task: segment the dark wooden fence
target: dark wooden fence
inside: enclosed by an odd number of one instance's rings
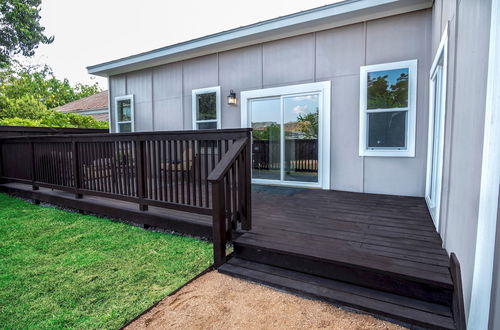
[[[50,135],[73,134],[86,134],[101,133],[103,134],[108,133],[108,129],[98,129],[76,128],[65,128],[43,127],[37,127],[15,126],[0,126],[0,137],[18,136],[33,135]]]
[[[138,203],[140,210],[146,211],[149,205],[213,216],[215,264],[219,265],[225,260],[225,245],[231,238],[231,232],[239,226],[243,229],[251,229],[250,129],[233,129],[229,130],[216,130],[139,133],[44,136],[29,136],[0,138],[0,179],[31,184],[33,188],[46,187],[74,193],[78,199],[87,194]]]
[[[285,157],[284,162],[285,170],[299,172],[318,172],[318,139],[286,139],[284,144],[285,150]],[[280,170],[280,141],[254,140],[252,148],[252,165],[254,169],[263,170]]]

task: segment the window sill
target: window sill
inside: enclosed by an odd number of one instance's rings
[[[359,156],[368,157],[395,157],[414,158],[416,153],[412,150],[360,150],[359,152]]]

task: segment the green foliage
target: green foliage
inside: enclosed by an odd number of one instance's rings
[[[298,123],[298,130],[303,133],[306,139],[314,139],[318,138],[319,116],[319,111],[314,111],[316,112],[305,114],[307,115],[300,114],[297,119]]]
[[[256,130],[254,129],[252,133],[255,140],[257,140],[278,141],[280,138],[280,127],[279,125],[275,123],[271,123],[271,124],[267,126],[262,130]]]
[[[154,232],[101,218],[33,205],[25,201],[0,194],[0,320],[1,328],[12,329],[117,329],[199,273],[211,264],[212,252],[211,244],[192,238]]]
[[[73,88],[67,79],[60,80],[55,77],[52,71],[47,65],[30,67],[22,66],[16,63],[11,66],[6,70],[0,73],[0,109],[4,108],[5,99],[18,99],[26,95],[32,96],[37,100],[45,105],[48,109],[52,109],[70,102],[76,100],[98,93],[100,89],[97,83],[92,85],[76,84]]]
[[[40,8],[41,0],[0,0],[0,68],[5,68],[11,63],[12,57],[18,54],[25,56],[32,56],[40,43],[45,44],[51,44],[55,38],[46,36],[44,33],[45,28],[40,25]]]
[[[34,67],[25,67],[15,64],[0,73],[0,123],[4,124],[24,122],[30,126],[63,127],[98,128],[108,128],[108,122],[100,122],[89,116],[84,116],[72,113],[61,113],[51,110],[56,107],[78,99],[100,92],[98,84],[90,85],[78,84],[73,88],[67,79],[59,80],[55,77],[48,66]]]
[[[374,77],[368,76],[368,109],[377,109],[398,108],[407,107],[408,97],[408,74],[402,73],[397,79],[396,84],[389,86],[387,79],[388,75]]]

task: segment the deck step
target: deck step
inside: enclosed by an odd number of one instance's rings
[[[219,272],[270,286],[309,297],[320,299],[338,305],[345,306],[416,326],[434,329],[455,329],[450,307],[444,305],[436,304],[380,291],[304,273],[245,260],[234,256],[226,263],[219,268]]]
[[[422,265],[422,268],[416,268],[420,263],[408,262],[403,260],[400,264],[395,264],[394,258],[386,258],[382,256],[359,253],[351,246],[345,248],[337,246],[325,247],[321,245],[315,246],[313,242],[309,241],[307,251],[301,242],[308,242],[300,239],[295,247],[293,241],[288,242],[282,241],[278,238],[271,240],[259,235],[248,233],[237,238],[234,242],[234,253],[236,257],[247,260],[340,281],[362,286],[373,289],[434,303],[451,306],[452,300],[453,284],[447,267],[427,265]],[[415,267],[406,267],[406,263]]]

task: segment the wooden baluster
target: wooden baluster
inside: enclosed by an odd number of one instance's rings
[[[204,157],[205,179],[204,177],[205,183],[205,207],[209,207],[209,200],[210,198],[209,193],[209,189],[208,180],[207,180],[209,172],[208,171],[209,162],[208,157],[208,142],[206,139],[204,142]]]
[[[136,172],[137,192],[138,197],[139,201],[139,209],[142,211],[147,211],[148,207],[144,202],[145,195],[146,191],[145,172],[145,160],[144,141],[136,140],[136,154],[135,152],[136,160],[135,158],[136,164],[136,169],[135,167]]]
[[[197,174],[196,167],[196,162],[197,160],[195,152],[196,145],[197,141],[193,140],[192,142],[191,151],[192,162],[191,166],[192,170],[192,180],[193,200],[193,205],[199,205],[197,204],[196,183],[196,172]]]
[[[78,145],[76,141],[72,141],[73,164],[73,174],[74,182],[75,194],[75,198],[79,199],[83,197],[83,195],[79,192],[80,186],[80,166],[79,161],[80,161]]]
[[[252,213],[251,202],[251,137],[249,131],[247,143],[244,150],[244,164],[245,174],[243,182],[244,186],[244,197],[242,198],[244,201],[244,216],[242,220],[241,227],[242,230],[251,230],[252,226],[251,220],[252,218],[251,211]]]
[[[231,220],[232,224],[231,228],[234,230],[237,228],[238,210],[237,187],[237,174],[238,172],[236,167],[237,165],[238,157],[233,164],[233,165],[230,172],[231,172],[232,183],[231,188],[232,199],[231,210]]]
[[[186,187],[187,203],[189,205],[191,205],[191,180],[192,170],[191,166],[193,163],[192,164],[191,145],[191,141],[187,139],[186,144],[186,169],[187,167],[186,173],[187,171],[186,179],[187,183]]]
[[[138,197],[138,185],[137,176],[138,176],[136,168],[137,168],[138,156],[136,152],[138,141],[127,141],[127,147],[130,160],[128,164],[128,179],[129,179],[128,183],[130,196]]]
[[[197,163],[198,171],[198,178],[197,183],[198,183],[197,187],[198,193],[199,206],[203,206],[203,202],[202,179],[202,174],[201,149],[201,140],[197,141],[197,155],[198,165]]]
[[[184,204],[185,204],[185,175],[184,170],[185,172],[184,152],[184,140],[180,140],[180,157],[181,177],[181,203]]]
[[[179,203],[179,187],[178,166],[178,147],[177,140],[172,140],[173,146],[173,156],[174,154],[173,166],[174,182],[175,203]]]
[[[30,142],[31,154],[31,167],[32,185],[32,189],[34,190],[38,190],[39,188],[38,184],[37,186],[36,183],[36,168],[35,155],[35,151],[34,142],[32,141]]]

